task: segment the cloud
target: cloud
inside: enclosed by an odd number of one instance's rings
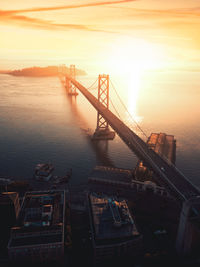
[[[148,36],[155,40],[161,40],[163,43],[163,38],[168,39],[168,45],[171,38],[171,44],[180,44],[182,42],[181,46],[191,45],[189,47],[196,48],[200,47],[200,39],[199,34],[200,22],[199,18],[200,14],[200,7],[190,8],[168,9],[142,9],[131,7],[122,7],[120,8],[115,6],[114,8],[120,11],[120,13],[125,19],[126,25],[121,23],[119,20],[115,23],[115,27],[124,31],[130,32],[131,31],[137,31],[137,34],[144,34],[145,30],[145,39]]]
[[[0,21],[4,23],[5,24],[13,24],[21,26],[28,27],[43,29],[50,30],[67,30],[71,29],[82,30],[92,31],[107,32],[111,32],[106,30],[96,29],[92,27],[87,25],[77,24],[59,24],[53,23],[50,21],[35,18],[29,17],[22,15],[16,15],[20,13],[38,12],[51,11],[69,9],[92,7],[108,5],[113,4],[117,4],[138,1],[136,0],[117,0],[115,1],[105,1],[88,3],[73,5],[58,6],[50,7],[42,7],[26,9],[14,10],[0,10]]]
[[[130,2],[134,2],[138,0],[117,0],[115,1],[106,1],[87,3],[83,4],[71,5],[58,6],[50,7],[42,7],[26,9],[16,10],[2,10],[0,11],[0,15],[7,16],[5,15],[10,15],[20,13],[38,12],[47,11],[53,11],[58,10],[71,9],[88,7],[92,7],[108,5],[115,4],[120,4]]]
[[[9,24],[14,25],[26,27],[35,29],[48,30],[80,30],[97,32],[114,33],[113,31],[98,29],[93,26],[80,24],[58,24],[51,22],[53,21],[39,19],[35,18],[32,18],[24,16],[10,16],[12,17],[7,17],[3,19],[1,17],[0,19],[4,24],[9,25]]]
[[[7,17],[4,17],[3,20],[1,16],[0,21],[4,21],[2,22],[8,24],[13,24],[20,26],[36,28],[40,29],[53,30],[59,30],[57,29],[64,30],[70,29],[87,30],[93,30],[88,27],[88,26],[77,24],[57,24],[53,23],[50,21],[34,18],[32,18],[24,16],[11,16]]]
[[[160,17],[162,18],[164,16],[171,17],[169,16],[178,17],[183,17],[190,16],[199,17],[200,15],[200,7],[192,8],[188,8],[170,9],[142,9],[134,8],[130,7],[130,8],[125,7],[121,7],[120,9],[127,13],[127,15],[136,15],[140,16],[149,17],[155,18]],[[116,7],[114,8],[119,9],[118,7]]]

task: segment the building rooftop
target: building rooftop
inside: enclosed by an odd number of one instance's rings
[[[105,166],[96,166],[92,171],[90,175],[91,178],[94,178],[107,179],[116,181],[131,182],[131,181],[133,178],[133,172],[130,170],[118,168],[114,168]]]
[[[175,163],[176,145],[176,140],[175,140],[173,135],[168,135],[164,133],[151,133],[151,135],[148,139],[147,144],[157,153],[165,157],[170,161],[173,163]]]
[[[10,246],[21,246],[28,245],[41,244],[55,242],[61,242],[63,237],[64,217],[64,209],[65,204],[64,191],[40,191],[38,192],[27,192],[24,197],[21,209],[15,227],[12,228],[11,240],[10,241]]]
[[[95,193],[90,193],[89,198],[90,204],[94,230],[95,240],[97,241],[106,240],[123,239],[132,238],[139,235],[139,233],[137,229],[133,219],[129,211],[127,204],[125,200],[118,200],[114,197],[108,197],[104,195],[98,195]]]

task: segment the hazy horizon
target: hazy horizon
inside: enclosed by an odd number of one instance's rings
[[[200,15],[199,1],[195,0],[188,1],[176,0],[163,1],[149,0],[132,0],[104,1],[76,0],[68,2],[62,0],[54,1],[46,0],[24,1],[9,0],[2,3],[0,13],[1,32],[0,53],[0,69],[19,69],[34,66],[44,66],[64,64],[68,65],[75,64],[79,68],[89,71],[113,73],[117,74],[127,72],[132,75],[135,69],[141,72],[148,70],[171,69],[200,70],[200,57],[199,53],[200,43],[199,33]]]

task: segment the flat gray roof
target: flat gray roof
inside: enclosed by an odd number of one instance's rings
[[[139,235],[138,231],[131,215],[125,200],[120,201],[116,199],[102,195],[102,197],[94,193],[90,193],[89,197],[91,208],[92,217],[95,236],[95,240],[112,239],[116,239],[120,238],[120,239],[133,237]]]
[[[9,242],[9,247],[26,246],[40,244],[54,243],[63,241],[64,231],[63,232],[64,222],[65,196],[65,191],[39,191],[37,192],[27,192],[25,195],[20,213],[18,217],[17,224],[12,229],[11,238]]]
[[[107,179],[116,181],[131,182],[131,181],[133,178],[132,172],[133,171],[124,169],[108,167],[104,166],[96,166],[92,171],[89,177],[94,178]]]

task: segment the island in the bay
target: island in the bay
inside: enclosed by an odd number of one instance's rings
[[[45,77],[54,76],[58,76],[61,70],[61,67],[59,66],[52,66],[42,67],[34,66],[34,67],[19,69],[20,70],[4,71],[0,71],[1,73],[8,74],[16,76],[20,76],[37,77]],[[82,75],[86,75],[86,73],[85,71],[80,69],[76,69],[76,75],[80,76]],[[70,70],[71,69],[64,65],[63,67],[62,65],[62,72],[69,74]]]

